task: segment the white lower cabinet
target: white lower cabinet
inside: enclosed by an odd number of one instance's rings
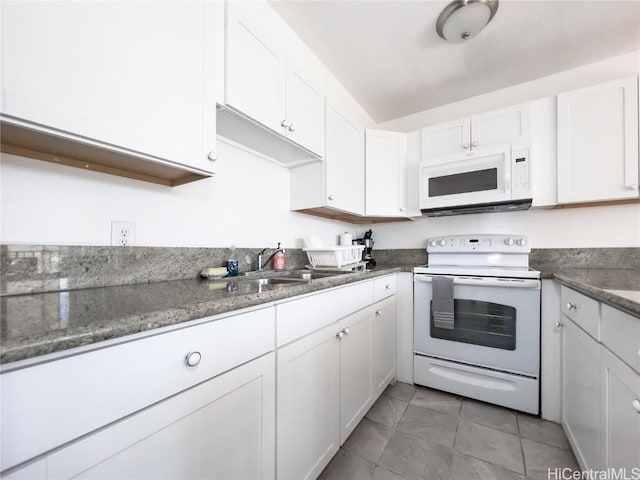
[[[47,478],[112,478],[239,479],[274,479],[275,435],[275,355],[271,353],[194,387],[137,414],[126,418],[47,457]]]
[[[374,307],[374,315],[372,323],[373,339],[372,349],[373,355],[372,366],[374,398],[377,398],[396,375],[396,296],[377,303]]]
[[[279,349],[277,353],[277,395],[278,399],[277,412],[277,475],[279,479],[299,480],[316,478],[339,449],[338,427],[339,415],[338,381],[339,377],[339,343],[337,338],[338,324],[334,323],[318,331]]]
[[[600,346],[600,375],[601,383],[600,387],[602,452],[602,468],[625,468],[629,469],[640,466],[640,376],[605,348]]]
[[[559,325],[564,326],[562,356],[562,423],[580,466],[584,470],[598,470],[640,467],[640,372],[637,368],[637,357],[640,353],[640,319],[592,299],[563,286],[561,294],[562,313]]]
[[[372,373],[373,321],[372,310],[369,308],[346,317],[340,321],[340,332],[343,336],[340,340],[340,444],[344,443],[368,410],[372,403],[372,398],[374,391]]]
[[[597,469],[600,463],[600,411],[599,392],[600,388],[599,371],[599,343],[591,337],[565,316],[564,320],[563,357],[563,395],[562,422],[580,465],[584,469]]]

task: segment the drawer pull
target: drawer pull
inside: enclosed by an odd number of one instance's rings
[[[349,328],[348,326],[344,328],[343,331],[345,335],[348,335],[350,332],[350,326]]]
[[[570,310],[575,310],[577,309],[577,305],[570,302],[568,302],[566,306],[567,309]]]
[[[390,284],[386,284],[385,287],[386,290],[390,290],[391,289],[391,285]]]
[[[632,403],[632,405],[634,409],[637,413],[640,413],[640,400],[636,399],[634,399]]]
[[[382,314],[382,310],[376,310],[375,314],[378,316],[380,316]]]
[[[197,366],[200,362],[202,357],[200,352],[195,351],[193,352],[188,353],[185,359],[186,365],[189,367],[193,367]]]
[[[560,321],[556,321],[556,323],[555,324],[557,329],[561,329],[560,328],[564,327],[564,323],[563,323]]]

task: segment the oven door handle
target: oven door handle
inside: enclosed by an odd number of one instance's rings
[[[540,289],[540,281],[536,279],[513,279],[491,278],[459,277],[454,277],[454,285],[462,285],[475,286],[492,287],[515,288]],[[416,274],[413,280],[417,282],[432,283],[433,276]]]

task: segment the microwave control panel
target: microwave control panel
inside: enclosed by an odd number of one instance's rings
[[[513,199],[530,198],[531,194],[530,178],[531,174],[530,169],[530,148],[523,148],[521,149],[514,149],[512,152],[512,166],[511,170],[512,180],[512,195]]]

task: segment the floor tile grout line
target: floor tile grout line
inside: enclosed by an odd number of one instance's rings
[[[521,450],[523,466],[524,471],[523,476],[527,477],[527,468],[526,459],[522,442],[522,438],[523,437],[519,436],[520,450]]]

